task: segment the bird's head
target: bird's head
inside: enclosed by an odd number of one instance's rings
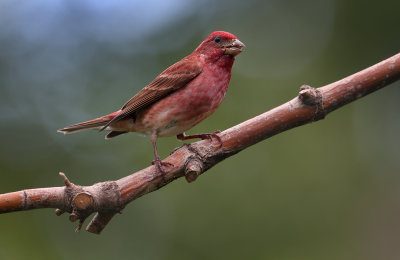
[[[245,46],[237,37],[232,34],[228,32],[220,31],[215,31],[208,36],[199,46],[195,51],[199,54],[202,54],[216,56],[221,56],[225,55],[233,57],[237,55],[242,52]]]

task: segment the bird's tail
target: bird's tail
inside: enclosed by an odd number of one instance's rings
[[[119,111],[112,113],[108,115],[91,120],[83,122],[68,126],[58,130],[56,131],[65,134],[69,134],[78,132],[89,129],[98,128],[102,127],[106,125],[114,118],[119,114],[120,110]]]

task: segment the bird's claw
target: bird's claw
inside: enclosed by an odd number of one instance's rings
[[[194,135],[190,135],[186,136],[184,133],[177,135],[177,138],[182,141],[190,139],[199,138],[203,140],[205,139],[209,139],[212,143],[213,139],[213,138],[217,139],[219,143],[218,149],[222,147],[222,142],[223,144],[221,137],[216,134],[218,134],[222,132],[218,130],[212,133],[206,133]]]
[[[175,166],[171,163],[162,161],[160,158],[156,158],[156,159],[152,161],[152,165],[155,165],[157,169],[160,173],[165,174],[166,172],[163,168],[163,166],[169,168],[169,167],[173,167]]]
[[[222,146],[222,142],[223,144],[221,137],[217,135],[222,132],[218,130],[212,133],[206,134],[201,134],[201,137],[199,138],[203,139],[201,140],[208,139],[212,142],[214,137],[216,140],[217,138],[218,144],[219,142],[218,148],[221,148]]]

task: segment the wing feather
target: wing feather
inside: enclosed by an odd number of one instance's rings
[[[168,68],[153,80],[150,84],[145,87],[127,102],[123,106],[120,113],[103,127],[102,127],[100,131],[104,130],[108,126],[113,123],[124,118],[132,116],[138,111],[143,109],[154,103],[164,97],[187,85],[192,80],[198,76],[202,71],[200,62],[190,61],[187,57]]]

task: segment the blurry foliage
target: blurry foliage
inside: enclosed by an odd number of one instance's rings
[[[69,124],[93,118],[117,109],[165,68],[188,54],[213,30],[226,30],[238,36],[247,46],[246,51],[237,57],[227,98],[214,115],[193,129],[190,133],[222,130],[270,109],[294,97],[301,85],[306,83],[316,87],[335,81],[399,52],[400,41],[398,12],[400,1],[276,1],[129,1],[59,0],[16,1],[2,0],[0,4],[0,130],[2,137],[0,151],[1,193],[28,188],[63,185],[56,172],[64,171],[74,183],[90,185],[95,182],[119,178],[149,165],[153,157],[150,140],[134,134],[125,135],[109,141],[103,140],[103,133],[87,132],[69,136],[58,135],[55,130]],[[121,216],[116,216],[100,237],[85,232],[73,233],[76,224],[69,223],[66,216],[56,217],[51,209],[0,215],[0,259],[70,259],[77,256],[82,259],[395,259],[399,256],[400,179],[399,146],[400,121],[399,116],[400,86],[399,82],[330,114],[325,120],[289,131],[262,142],[219,164],[190,185],[183,180],[179,180],[130,204]],[[182,145],[174,138],[166,138],[159,141],[159,151],[165,158],[174,147]]]

